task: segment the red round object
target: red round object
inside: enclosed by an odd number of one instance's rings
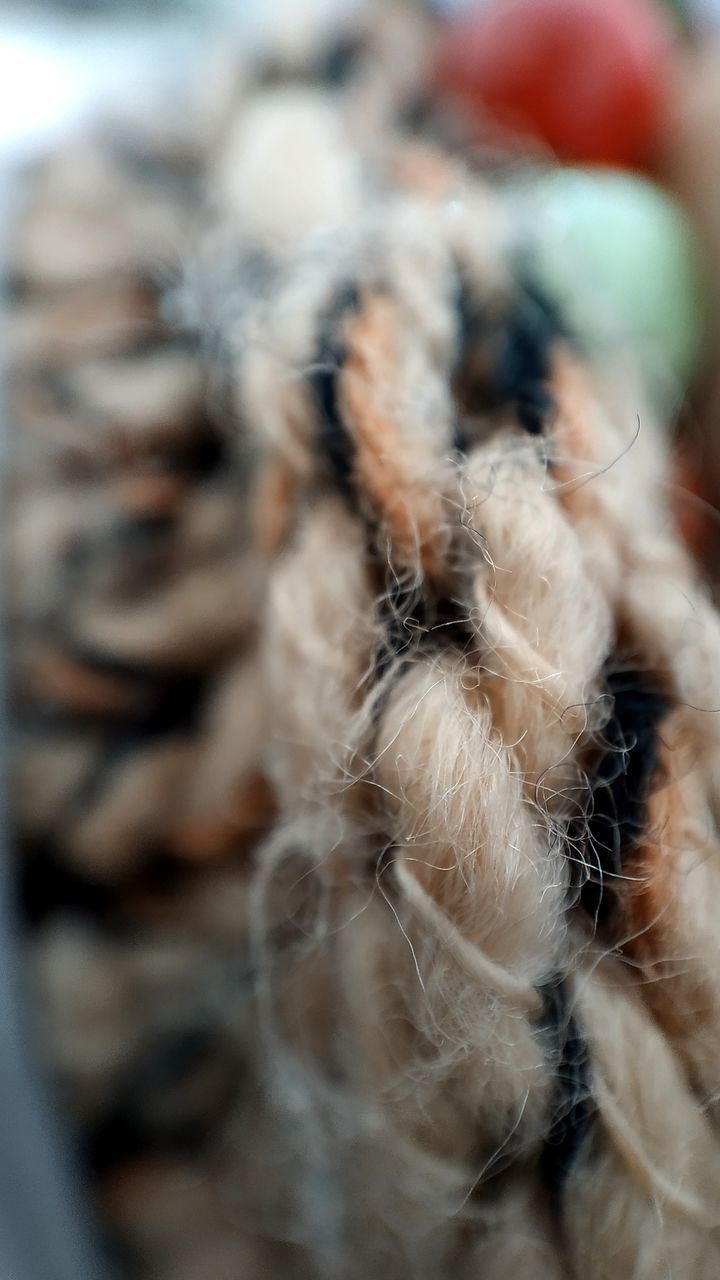
[[[659,0],[485,0],[449,24],[439,40],[436,83],[441,95],[455,98],[518,135],[541,137],[560,158],[578,162],[636,166],[648,163],[657,141],[669,85],[673,30]]]

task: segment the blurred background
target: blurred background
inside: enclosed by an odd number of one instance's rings
[[[221,557],[240,546],[233,461],[198,377],[208,334],[171,333],[163,293],[207,211],[202,160],[216,145],[242,86],[303,79],[324,92],[355,94],[353,112],[383,132],[385,121],[463,155],[497,181],[512,221],[522,227],[533,272],[592,354],[630,352],[644,370],[667,427],[672,456],[671,505],[686,544],[715,590],[720,576],[720,373],[720,0],[203,0],[21,0],[0,4],[0,251],[4,268],[4,459],[17,424],[31,442],[20,479],[19,555],[10,641],[20,652],[2,725],[18,724],[22,759],[4,819],[0,911],[0,1275],[3,1280],[74,1280],[115,1275],[155,1280],[226,1280],[286,1274],[282,1249],[254,1267],[227,1232],[235,1214],[219,1164],[206,1164],[198,1130],[225,1134],[226,1102],[245,1068],[225,1024],[248,977],[234,953],[235,923],[242,915],[247,851],[267,817],[267,800],[253,778],[223,772],[230,730],[218,713],[219,696],[244,710],[247,690],[229,682],[228,656],[247,641],[248,619],[221,612],[229,592]],[[91,618],[88,635],[120,634],[127,649],[92,670],[138,702],[137,723],[117,729],[116,692],[78,678],[87,651],[53,654],[65,613]],[[133,650],[135,622],[196,557],[187,597],[217,606],[219,622],[205,654],[205,617],[179,616],[176,595],[153,614],[151,675]],[[208,791],[188,800],[188,742],[199,724],[211,744],[191,766]],[[27,967],[43,1002],[42,1037],[29,1013]],[[133,779],[121,770],[141,739],[148,761]],[[170,818],[184,804],[196,806],[180,837]],[[127,634],[119,627],[109,584],[127,611]],[[52,436],[50,463],[37,458]]]
[[[0,147],[5,158],[24,158],[94,112],[108,112],[131,93],[145,97],[174,90],[186,81],[199,46],[222,38],[252,40],[262,26],[264,6],[261,0],[126,0],[19,0],[0,5]]]

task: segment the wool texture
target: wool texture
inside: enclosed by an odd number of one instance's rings
[[[7,535],[14,733],[13,823],[40,1047],[53,1072],[121,1271],[138,1280],[385,1277],[389,1280],[714,1280],[720,1273],[720,863],[720,620],[667,508],[666,422],[627,352],[610,361],[583,350],[527,274],[511,206],[496,164],[463,161],[455,126],[418,101],[417,80],[396,50],[413,46],[418,69],[432,42],[433,20],[415,5],[369,5],[309,40],[280,40],[242,72],[234,61],[208,109],[181,140],[172,125],[73,143],[36,167],[15,236],[9,340],[13,458]]]

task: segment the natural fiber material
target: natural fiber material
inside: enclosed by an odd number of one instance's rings
[[[133,1276],[195,1280],[234,1276],[638,1280],[718,1277],[720,945],[716,918],[720,653],[719,620],[676,537],[665,501],[664,439],[650,393],[633,375],[632,356],[595,366],[525,275],[513,233],[512,203],[486,167],[465,167],[435,119],[423,141],[407,122],[417,94],[391,55],[397,29],[424,47],[432,25],[413,10],[384,4],[300,64],[286,52],[268,61],[193,151],[99,144],[52,158],[34,177],[17,240],[11,337],[15,454],[10,557],[17,750],[12,794],[41,1035],[96,1183],[100,1208]],[[341,49],[343,83],[319,88],[316,71]]]

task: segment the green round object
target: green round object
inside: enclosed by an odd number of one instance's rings
[[[688,218],[678,204],[649,180],[617,170],[558,169],[551,171],[522,187],[523,238],[529,247],[529,270],[538,283],[560,306],[569,327],[590,350],[619,342],[631,345],[655,373],[666,371],[684,388],[690,382],[701,358],[705,325],[705,304],[699,253]]]

